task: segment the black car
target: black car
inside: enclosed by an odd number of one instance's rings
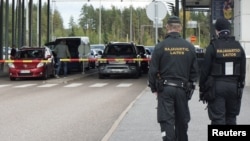
[[[140,55],[142,59],[145,59],[141,61],[141,69],[143,72],[144,73],[148,73],[149,67],[149,59],[148,61],[149,57],[150,53],[149,55],[148,53],[143,45],[138,45],[136,46],[139,52],[139,56]]]
[[[140,56],[136,47],[134,43],[124,42],[114,42],[107,44],[101,57],[101,60],[99,61],[99,65],[98,69],[99,73],[99,78],[104,78],[113,75],[127,75],[131,76],[135,78],[139,78],[141,74],[140,59],[139,61]]]

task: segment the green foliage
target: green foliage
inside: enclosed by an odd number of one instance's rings
[[[106,43],[110,41],[130,41],[130,31],[132,31],[132,41],[138,44],[151,45],[155,45],[155,28],[152,27],[153,22],[149,20],[146,14],[146,9],[144,8],[124,7],[123,9],[119,9],[114,6],[110,9],[106,9],[103,7],[95,8],[91,5],[84,4],[81,9],[79,17],[77,21],[71,16],[68,22],[69,27],[67,30],[63,25],[64,21],[59,11],[55,9],[54,11],[49,10],[51,15],[50,20],[50,31],[47,31],[47,5],[45,2],[42,7],[41,20],[41,28],[42,44],[47,43],[47,33],[50,33],[50,40],[52,40],[56,37],[63,36],[90,36],[90,43],[99,43],[99,33],[101,33],[101,40],[100,43]],[[201,12],[186,12],[186,21],[193,20],[200,22],[200,41],[201,47],[205,47],[209,42],[210,38],[209,33],[209,15]],[[37,40],[37,6],[33,4],[32,17],[32,45],[36,45],[38,41]],[[17,23],[18,12],[15,11],[15,15],[12,15],[11,8],[12,7],[10,4],[9,13],[9,20],[8,43],[11,44],[12,38],[13,33],[17,39],[18,35],[17,29],[12,29],[12,16],[15,16],[15,20],[14,23]],[[159,28],[158,33],[158,40],[164,40],[166,33],[165,26],[167,19],[171,13],[167,13],[166,17],[163,21],[163,28]],[[197,31],[194,31],[194,29],[186,29],[186,37],[197,34]],[[99,13],[101,13],[101,32],[99,30],[100,28]],[[130,29],[131,16],[132,14],[132,29]],[[180,18],[182,19],[183,16],[180,10]],[[198,45],[198,42],[194,43]]]

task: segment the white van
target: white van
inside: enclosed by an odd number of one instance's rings
[[[83,72],[84,71],[89,69],[89,61],[87,61],[88,57],[89,59],[90,46],[89,37],[83,36],[73,36],[71,37],[57,37],[53,43],[53,48],[58,44],[59,44],[61,40],[66,40],[66,44],[68,45],[69,51],[71,55],[71,59],[87,59],[85,60],[80,62],[69,62],[68,65],[68,71],[70,72],[75,70]],[[51,43],[50,44],[51,46]]]

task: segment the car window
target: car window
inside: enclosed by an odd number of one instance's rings
[[[105,51],[106,54],[115,55],[126,55],[135,54],[135,50],[134,50],[132,45],[121,44],[119,45],[109,45]]]
[[[140,53],[141,53],[145,54],[146,52],[145,53],[145,48],[142,46],[137,46],[137,48],[139,52]]]
[[[18,51],[17,56],[18,59],[33,59],[37,58],[40,59],[44,58],[44,50],[34,50],[36,49],[32,50],[28,49],[30,50],[22,50]]]

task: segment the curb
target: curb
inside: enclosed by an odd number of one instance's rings
[[[122,112],[118,118],[114,123],[109,130],[102,139],[101,141],[108,141],[121,122],[124,118],[129,110],[131,109],[138,99],[142,98],[141,97],[145,92],[147,88],[145,89],[137,96],[135,100],[130,103],[126,109]]]

